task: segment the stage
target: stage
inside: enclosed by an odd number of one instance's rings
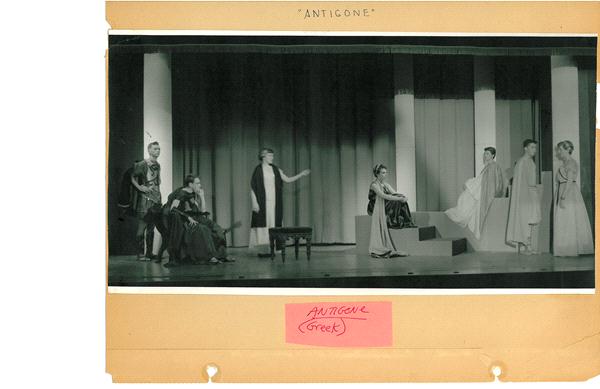
[[[311,260],[307,262],[305,248],[301,246],[298,260],[294,259],[294,248],[287,249],[285,264],[279,254],[273,262],[270,258],[261,258],[250,254],[248,248],[231,248],[228,252],[237,259],[235,263],[188,265],[168,269],[159,263],[138,261],[134,256],[109,256],[108,277],[108,286],[165,286],[290,287],[365,288],[594,288],[594,255],[568,258],[554,257],[550,254],[527,256],[504,252],[468,252],[449,257],[412,256],[388,259],[375,259],[363,254],[357,254],[354,245],[329,245],[325,246],[313,246]]]

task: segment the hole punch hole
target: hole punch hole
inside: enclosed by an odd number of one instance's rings
[[[499,379],[502,373],[502,369],[501,367],[497,365],[493,365],[491,369],[491,372],[494,377],[494,382],[500,382],[500,380]]]
[[[211,363],[211,364],[206,365],[205,370],[206,374],[208,377],[208,383],[213,383],[213,379],[216,377],[219,372],[219,368],[214,364]]]

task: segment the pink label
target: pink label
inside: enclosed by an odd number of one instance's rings
[[[316,303],[286,304],[286,342],[298,344],[337,347],[379,347],[392,345],[392,307],[391,302],[343,302],[338,303]]]

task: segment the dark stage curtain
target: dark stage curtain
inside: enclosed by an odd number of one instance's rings
[[[389,181],[395,186],[395,145],[394,134],[392,60],[391,55],[308,55],[304,54],[276,55],[247,53],[223,54],[173,53],[172,63],[174,184],[180,183],[186,173],[199,174],[206,192],[208,207],[218,223],[225,227],[240,221],[242,226],[234,229],[229,244],[235,246],[248,245],[251,212],[250,179],[253,169],[258,164],[257,153],[262,146],[275,149],[275,162],[289,177],[309,167],[311,175],[291,184],[284,184],[284,226],[313,226],[313,240],[318,243],[355,243],[354,216],[366,213],[368,189],[372,178],[371,168],[376,163],[385,163],[389,168]]]
[[[136,252],[135,239],[137,224],[133,216],[125,216],[119,219],[118,197],[124,173],[132,166],[135,161],[143,159],[143,54],[135,53],[110,53],[109,55],[109,101],[108,105],[109,113],[108,176],[108,190],[107,194],[108,210],[108,242],[109,254],[114,255],[132,254]]]
[[[522,142],[526,139],[530,138],[538,141],[539,152],[536,158],[536,165],[539,176],[542,171],[552,171],[552,141],[550,79],[550,59],[533,57],[518,58],[508,57],[497,57],[495,62],[496,118],[496,145],[497,153],[496,160],[503,169],[507,179],[512,177],[514,165],[523,154]]]
[[[580,140],[579,138],[580,156],[580,186],[590,221],[593,227],[595,218],[594,189],[595,165],[596,127],[595,118],[597,114],[596,109],[596,58],[592,57],[578,57],[579,112]],[[591,232],[595,233],[594,228]]]

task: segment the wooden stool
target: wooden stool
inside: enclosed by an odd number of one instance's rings
[[[273,228],[269,228],[269,235],[271,255],[271,259],[274,260],[275,256],[275,246],[276,242],[282,242],[282,249],[281,253],[282,257],[282,262],[285,262],[285,241],[290,238],[294,239],[295,247],[295,258],[298,259],[299,245],[299,240],[303,238],[306,242],[307,252],[307,260],[310,260],[311,251],[312,227],[275,227]]]

